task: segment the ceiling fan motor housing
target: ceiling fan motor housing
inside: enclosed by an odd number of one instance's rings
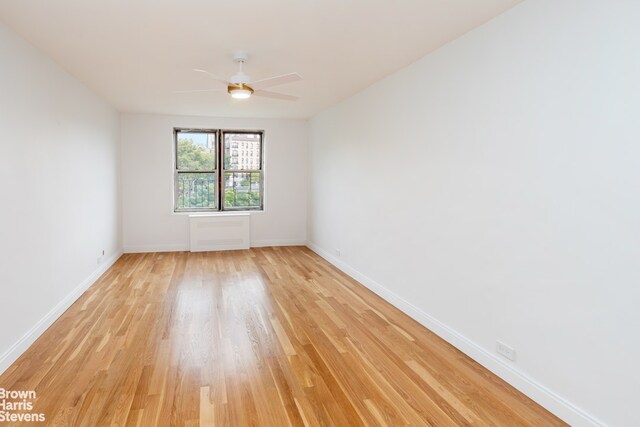
[[[239,71],[230,78],[230,82],[236,84],[248,84],[250,81],[250,76],[249,76],[241,71]]]
[[[254,91],[254,89],[247,85],[243,83],[238,83],[240,84],[229,84],[227,88],[229,93],[233,92],[235,90],[246,90],[251,92],[252,94]]]

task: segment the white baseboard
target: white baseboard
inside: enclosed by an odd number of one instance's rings
[[[418,322],[445,340],[545,408],[566,422],[573,426],[603,427],[605,424],[528,376],[504,362],[494,354],[430,315],[334,256],[314,243],[307,242],[306,246],[339,269],[356,280]]]
[[[39,321],[19,340],[0,356],[0,375],[23,354],[64,312],[92,285],[96,282],[98,278],[112,266],[122,255],[122,251],[119,251],[104,262],[88,277],[51,310]]]
[[[261,247],[282,246],[306,246],[306,240],[286,239],[276,239],[274,240],[263,240],[251,241],[251,247]]]
[[[176,252],[189,251],[190,249],[189,244],[161,244],[157,245],[152,245],[130,246],[124,246],[124,253],[143,253],[166,252]]]
[[[126,246],[123,253],[142,253],[165,252],[174,252],[189,251],[190,249],[189,244],[163,244],[159,245]],[[272,240],[255,240],[251,241],[250,246],[255,247],[284,246],[306,246],[306,240],[286,239],[274,239]]]

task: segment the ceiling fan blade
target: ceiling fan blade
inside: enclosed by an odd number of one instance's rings
[[[198,69],[194,68],[193,71],[200,73],[202,73],[208,76],[214,80],[226,85],[229,84],[227,80],[212,73],[208,71],[202,69]]]
[[[298,97],[290,95],[262,90],[255,90],[252,95],[276,99],[290,101],[295,101],[299,99]]]
[[[249,84],[252,88],[257,89],[261,89],[265,88],[284,84],[293,82],[303,79],[300,75],[296,73],[290,73],[279,76],[264,79],[251,82]]]
[[[221,89],[197,89],[195,90],[182,90],[172,91],[171,93],[177,94],[184,93],[190,93],[209,92],[222,92],[225,90]]]

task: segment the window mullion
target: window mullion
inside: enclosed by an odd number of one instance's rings
[[[218,207],[218,211],[222,211],[224,208],[224,184],[223,180],[224,176],[224,154],[223,131],[218,129],[216,138],[217,146],[217,165],[218,175],[217,173],[218,183],[217,187],[218,191],[217,199]]]

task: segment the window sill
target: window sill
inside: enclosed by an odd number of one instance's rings
[[[176,215],[199,216],[207,217],[228,216],[238,215],[255,214],[261,214],[265,213],[265,209],[261,210],[248,210],[226,211],[199,212],[197,211],[174,211],[173,214]]]

